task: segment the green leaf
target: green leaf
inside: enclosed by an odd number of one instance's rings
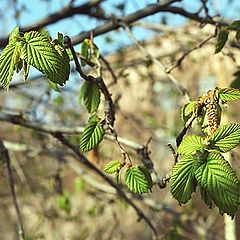
[[[213,203],[212,198],[207,189],[202,187],[200,187],[200,189],[201,197],[205,204],[211,209],[213,208]]]
[[[224,28],[220,29],[220,30],[217,37],[217,42],[215,46],[215,52],[214,52],[215,54],[220,52],[222,50],[226,43],[228,39],[228,34],[229,34],[228,30],[227,30]]]
[[[236,30],[240,30],[240,20],[235,20],[237,21],[233,21],[229,26],[230,29]]]
[[[81,64],[83,67],[88,64],[92,65],[96,65],[98,63],[98,59],[100,55],[99,49],[98,48],[93,42],[91,39],[85,39],[82,44],[81,47],[81,56],[85,59],[81,59]]]
[[[231,150],[237,146],[240,142],[240,124],[236,123],[229,123],[231,124],[227,124],[219,128],[218,129],[214,134],[210,136],[209,140],[210,144],[211,149],[215,149],[221,152],[227,152]]]
[[[60,76],[57,77],[61,77],[64,81],[59,84],[65,83],[65,79],[67,80],[69,78],[70,72],[70,63],[69,65],[70,59],[66,51],[63,46],[63,35],[62,37],[62,41],[60,41],[56,39],[52,41],[51,40],[51,45],[53,45],[53,46],[59,55],[59,59],[61,59],[62,69],[60,73],[59,74]],[[51,80],[51,74],[53,75],[55,74],[51,73],[49,74],[48,75],[49,78],[49,75]],[[61,34],[57,37],[61,39]],[[54,75],[53,78],[55,77]]]
[[[143,172],[141,167],[137,166],[133,166],[129,168],[128,168],[126,172],[125,173],[125,182],[129,189],[131,191],[135,193],[141,193],[139,194],[147,193],[150,189],[152,187],[150,183],[149,182],[148,176],[146,176],[145,172]]]
[[[62,55],[55,49],[54,45],[50,43],[47,36],[35,31],[32,31],[24,34],[24,40],[21,47],[25,61],[30,65],[34,67],[44,74],[46,74],[50,81],[60,84],[63,84],[68,79],[69,75],[70,67],[68,62],[67,64],[67,59],[63,58],[64,51]]]
[[[207,161],[205,162],[195,170],[195,174],[197,181],[199,185],[207,194],[207,201],[208,205],[211,205],[211,199],[219,209],[221,214],[226,213],[233,217],[235,214],[239,205],[239,194],[240,186],[239,182],[235,173],[232,169],[230,165],[223,157],[220,153],[216,152],[210,152],[207,158]]]
[[[112,174],[118,172],[123,166],[123,165],[120,161],[114,160],[115,161],[111,161],[107,164],[106,165],[104,169],[105,172],[109,174]]]
[[[232,88],[221,88],[223,89],[219,89],[219,98],[223,101],[230,101],[239,100],[240,98],[240,90]]]
[[[104,128],[101,125],[99,121],[100,120],[96,120],[93,118],[91,118],[85,128],[80,140],[80,148],[81,152],[86,152],[92,149],[98,145],[103,139],[105,132]]]
[[[19,27],[15,27],[11,33],[9,37],[9,44],[15,44],[20,41],[22,40],[22,35],[24,35],[20,32]]]
[[[16,69],[20,60],[20,52],[19,43],[14,43],[16,44],[11,43],[5,47],[0,57],[0,81],[4,89],[8,89],[15,69],[15,67]]]
[[[79,98],[79,102],[83,101],[85,107],[88,112],[91,113],[95,112],[98,108],[100,101],[100,96],[101,94],[98,86],[95,82],[85,81],[82,86],[80,92]]]
[[[181,118],[185,123],[190,117],[191,119],[192,114],[193,114],[197,107],[197,103],[196,101],[192,101],[184,105],[182,109],[181,110]]]
[[[185,137],[180,145],[177,150],[179,154],[181,154],[188,155],[193,154],[197,151],[203,151],[205,146],[204,143],[204,139],[202,137],[194,135],[190,135]]]
[[[85,62],[82,58],[81,60],[81,64],[84,68],[85,65],[87,65],[87,61],[90,61],[90,52],[91,50],[89,44],[89,39],[85,39],[82,44],[81,47],[81,53],[82,57],[86,59],[86,60]]]
[[[149,189],[151,189],[153,185],[153,183],[151,175],[148,169],[143,165],[140,165],[138,166],[139,170],[140,170],[144,173],[145,177],[147,180],[149,185]]]
[[[195,165],[197,161],[193,156],[185,156],[177,162],[174,166],[172,170],[172,172],[170,180],[170,191],[173,197],[180,203],[186,203],[191,198],[191,194],[195,191],[197,185],[195,179],[194,173],[195,167]]]

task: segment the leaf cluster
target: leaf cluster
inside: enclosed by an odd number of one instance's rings
[[[180,204],[188,202],[191,197],[192,193],[196,191],[197,186],[199,187],[202,199],[209,208],[213,208],[214,204],[218,207],[221,214],[226,213],[233,217],[237,211],[239,205],[240,189],[240,183],[235,172],[222,154],[230,151],[236,147],[240,142],[240,123],[230,123],[220,127],[213,133],[203,136],[191,135],[185,136],[185,137],[178,148],[178,153],[181,157],[180,159],[173,168],[170,183],[170,190],[174,198],[178,200]],[[199,117],[204,118],[206,113],[205,104],[212,104],[220,107],[220,102],[223,103],[240,99],[240,91],[232,88],[226,88],[220,89],[218,88],[206,95],[200,97],[197,101],[193,101],[184,106],[182,110],[182,119],[185,121],[192,117]],[[218,118],[221,118],[221,112],[218,112],[216,107],[215,114],[219,114]],[[214,92],[214,101],[210,99],[212,95]],[[205,125],[204,120],[199,125]]]
[[[148,193],[151,189],[153,185],[153,184],[151,176],[149,172],[145,166],[141,165],[130,166],[123,162],[122,162],[116,160],[112,161],[111,161],[105,166],[104,171],[109,174],[115,174],[115,176],[118,182],[119,182],[120,178],[120,171],[124,168],[122,167],[127,167],[127,169],[125,172],[124,177],[124,181],[131,192],[136,193],[141,193],[139,194]]]
[[[24,33],[20,32],[19,28],[17,26],[10,35],[8,45],[4,49],[0,57],[0,81],[3,87],[8,90],[14,71],[18,72],[23,69],[24,77],[25,81],[28,77],[29,71],[31,66],[35,68],[44,74],[51,82],[62,85],[68,80],[70,72],[69,58],[63,46],[63,42],[58,39],[52,40],[50,36],[46,32],[42,32],[32,31]],[[59,34],[59,38],[61,38],[62,34]]]

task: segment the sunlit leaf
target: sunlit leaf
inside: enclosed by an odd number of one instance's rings
[[[92,149],[98,145],[103,139],[105,131],[104,129],[98,120],[94,120],[94,118],[92,118],[85,127],[85,128],[80,140],[80,148],[81,152],[86,152]]]
[[[190,135],[185,137],[178,148],[178,153],[181,154],[188,155],[193,154],[197,151],[203,151],[205,146],[204,143],[204,139],[202,137],[194,135]]]
[[[223,89],[219,89],[219,98],[223,101],[230,101],[239,100],[240,98],[240,90],[232,88],[221,88]]]
[[[128,168],[126,172],[125,173],[125,182],[129,189],[131,191],[135,193],[141,193],[139,194],[146,193],[151,189],[151,182],[150,184],[148,177],[150,176],[146,176],[146,173],[142,171],[142,168],[138,166],[133,166],[129,168]]]
[[[95,82],[85,81],[82,86],[80,92],[79,98],[79,102],[83,101],[85,107],[88,112],[91,113],[95,112],[98,108],[100,101],[100,96],[101,94],[98,86]]]
[[[118,172],[123,166],[123,165],[120,161],[116,160],[112,161],[111,161],[105,165],[104,170],[106,173],[111,174]]]
[[[207,160],[200,166],[195,170],[195,175],[198,183],[203,190],[207,196],[205,194],[205,202],[211,207],[211,199],[219,209],[221,214],[226,213],[233,217],[235,214],[239,205],[239,194],[240,186],[239,182],[235,173],[232,169],[230,165],[223,157],[220,153],[216,152],[211,152],[208,156]]]
[[[227,152],[231,150],[237,146],[240,142],[240,124],[238,123],[229,123],[231,124],[227,124],[219,128],[218,129],[214,134],[210,136],[209,140],[210,144],[211,149],[215,149],[221,152]]]
[[[174,166],[172,170],[171,178],[170,179],[170,191],[174,198],[180,203],[186,203],[191,198],[191,194],[195,191],[197,185],[196,182],[194,174],[195,166],[197,159],[196,159],[192,156],[185,156],[179,160]]]
[[[24,40],[21,47],[25,61],[30,65],[34,67],[44,74],[46,74],[50,81],[61,84],[65,83],[69,76],[69,71],[70,67],[68,65],[67,61],[55,48],[49,41],[48,37],[36,31],[32,31],[24,34]]]
[[[17,68],[18,63],[20,60],[20,52],[19,43],[10,43],[12,44],[8,44],[4,49],[0,57],[0,81],[2,85],[3,88],[8,89],[14,72],[15,68]]]

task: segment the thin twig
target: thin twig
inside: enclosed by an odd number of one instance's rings
[[[105,58],[105,56],[104,58],[101,54],[100,57],[100,58],[105,65],[107,69],[111,75],[113,80],[112,83],[109,84],[108,87],[113,84],[116,84],[117,82],[117,77],[114,72],[110,64]]]
[[[8,176],[10,187],[14,207],[16,212],[18,224],[19,230],[18,235],[19,233],[19,238],[20,240],[24,240],[25,238],[25,233],[23,225],[23,223],[19,206],[15,189],[15,184],[12,170],[11,165],[11,163],[9,155],[8,150],[5,146],[1,138],[0,141],[0,153],[4,163],[5,163],[7,168]]]
[[[89,162],[87,158],[83,157],[85,156],[81,154],[79,150],[79,147],[75,146],[68,141],[61,133],[60,133],[51,134],[61,142],[61,143],[69,148],[75,153],[78,158],[80,162],[96,173],[105,181],[117,191],[118,195],[124,199],[129,205],[133,207],[134,211],[135,210],[139,217],[139,220],[144,219],[144,220],[152,230],[155,236],[157,236],[157,232],[155,228],[151,222],[148,218],[142,211],[142,210],[135,205],[126,195],[124,191],[110,178],[106,176],[103,172],[90,162]]]
[[[155,228],[151,222],[138,206],[137,206],[126,196],[125,192],[121,189],[119,185],[115,183],[112,179],[106,176],[103,172],[90,162],[88,160],[85,156],[80,153],[79,148],[80,147],[72,145],[65,137],[64,137],[60,131],[53,127],[54,128],[48,128],[48,126],[42,126],[38,124],[25,120],[22,116],[7,114],[0,113],[0,121],[5,121],[14,124],[22,126],[28,128],[40,131],[41,132],[47,133],[52,135],[60,141],[66,146],[70,148],[76,154],[78,159],[80,163],[87,167],[89,169],[93,171],[98,175],[106,182],[115,189],[119,196],[123,198],[136,212],[138,215],[140,219],[144,219],[144,220],[149,226],[153,231],[154,234],[157,235],[157,232]],[[136,147],[138,146],[137,144]]]
[[[167,71],[164,65],[155,57],[146,50],[138,41],[133,35],[131,31],[128,26],[124,23],[122,23],[123,28],[125,29],[129,36],[129,37],[132,41],[141,51],[145,56],[145,57],[149,59],[155,63],[162,68],[162,69],[167,75],[173,84],[175,85],[178,90],[187,100],[188,102],[190,99],[190,97],[188,93],[187,89],[184,88],[176,79],[171,73],[167,72]]]
[[[183,54],[176,62],[173,66],[166,70],[166,72],[170,74],[174,69],[180,66],[181,66],[181,65],[183,61],[189,54],[195,50],[196,50],[202,47],[203,46],[212,39],[216,37],[217,35],[217,29],[216,27],[214,34],[205,39],[198,44],[192,48],[189,49],[185,52]]]

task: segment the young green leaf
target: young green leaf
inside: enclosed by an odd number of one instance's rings
[[[64,81],[62,82],[58,80],[58,82],[63,83],[69,78],[70,72],[70,63],[69,65],[70,59],[66,51],[63,46],[63,38],[62,34],[61,34],[57,37],[61,39],[61,35],[62,37],[62,41],[56,39],[52,41],[51,40],[51,44],[55,49],[59,55],[58,58],[62,60],[61,61],[62,67],[61,72],[58,73],[58,78],[60,78]],[[50,75],[50,79],[54,78],[56,76],[51,77],[51,75],[54,75],[54,73],[50,73],[49,75],[48,73],[48,78]]]
[[[200,189],[201,197],[205,204],[211,209],[213,208],[213,200],[211,196],[206,188],[200,186]]]
[[[240,90],[232,88],[221,88],[223,89],[219,89],[219,98],[223,101],[230,101],[239,100],[240,98]]]
[[[80,92],[79,99],[78,99],[80,103],[83,100],[84,105],[86,109],[89,113],[94,113],[98,108],[100,101],[100,96],[101,94],[98,86],[96,83],[88,81],[85,81],[82,86]]]
[[[50,44],[48,37],[40,33],[35,31],[31,31],[24,34],[24,41],[20,42],[22,43],[21,49],[23,53],[24,58],[27,63],[28,64],[34,67],[44,74],[46,74],[50,81],[60,84],[65,83],[69,76],[68,71],[68,67],[66,62],[67,60],[61,55],[59,53],[52,44]]]
[[[204,143],[204,139],[202,137],[194,135],[190,135],[185,137],[180,145],[177,150],[179,154],[181,154],[188,155],[193,154],[197,151],[203,151],[205,146]]]
[[[15,27],[11,33],[9,37],[9,44],[16,44],[18,42],[22,40],[22,38],[23,34],[20,32],[19,27]]]
[[[109,174],[112,174],[118,172],[123,166],[123,165],[120,161],[114,160],[115,161],[111,161],[107,164],[106,165],[104,169],[105,172]]]
[[[15,69],[18,65],[20,60],[20,52],[19,43],[9,43],[4,49],[0,57],[0,81],[2,85],[3,88],[8,89]]]
[[[185,156],[175,164],[172,170],[172,172],[170,180],[170,191],[173,197],[180,203],[186,203],[191,198],[191,194],[195,191],[197,185],[196,182],[194,175],[195,165],[197,161],[193,156]]]
[[[145,172],[143,172],[141,166],[139,169],[139,166],[133,166],[129,168],[128,168],[126,172],[125,173],[125,182],[128,187],[130,190],[131,191],[135,193],[141,193],[139,194],[146,193],[150,190],[152,186],[151,182],[149,182],[149,179]]]
[[[217,37],[217,42],[215,46],[215,52],[214,52],[215,54],[220,52],[222,50],[226,43],[228,39],[228,34],[229,34],[228,30],[227,30],[223,28],[221,29],[220,30]]]
[[[192,114],[193,114],[197,107],[197,103],[196,101],[192,101],[184,105],[182,109],[181,110],[181,118],[185,123],[190,117],[191,119]]]
[[[81,47],[81,56],[85,59],[81,59],[81,65],[84,66],[88,64],[93,65],[93,66],[97,64],[98,63],[98,59],[100,55],[99,49],[98,48],[93,42],[91,39],[85,39],[82,44]]]
[[[240,124],[238,123],[229,123],[231,124],[227,124],[219,128],[218,129],[214,134],[210,136],[209,140],[210,144],[211,149],[215,149],[221,152],[227,152],[231,150],[237,146],[240,142]]]
[[[210,152],[206,160],[202,165],[195,169],[195,174],[197,181],[199,185],[207,194],[207,202],[205,198],[205,202],[211,207],[211,199],[215,203],[219,210],[221,214],[226,213],[233,217],[235,214],[239,205],[240,190],[240,186],[239,182],[235,173],[232,169],[230,165],[223,157],[219,152]]]
[[[86,152],[92,149],[98,145],[103,139],[105,131],[103,127],[101,125],[99,121],[100,120],[96,120],[93,118],[91,118],[85,128],[80,140],[80,148],[81,152]]]

